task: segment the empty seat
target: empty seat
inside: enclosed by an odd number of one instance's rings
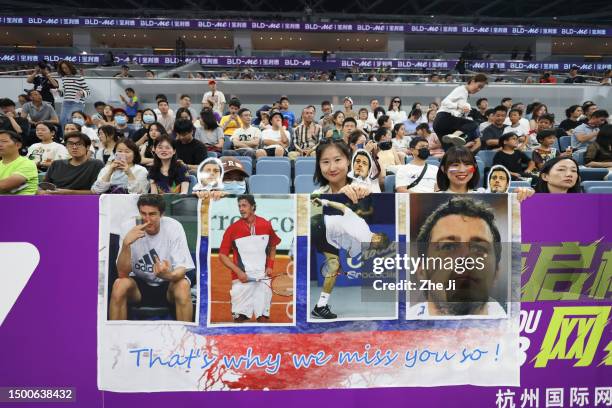
[[[188,194],[192,194],[194,188],[198,181],[196,176],[190,174],[189,177],[189,185]]]
[[[301,160],[299,159],[295,161],[295,173],[296,177],[299,175],[308,175],[312,176],[315,172],[316,165],[316,161],[314,160]]]
[[[257,162],[256,175],[283,175],[287,176],[287,178],[291,179],[291,166],[289,161],[273,160],[260,160]]]
[[[482,150],[478,152],[477,157],[481,159],[484,164],[484,167],[491,167],[493,162],[493,158],[497,152],[498,151],[492,150]]]
[[[395,180],[396,176],[394,175],[387,175],[386,177],[385,175],[384,186],[384,192],[387,193],[394,193],[395,191]]]
[[[531,187],[531,183],[528,181],[522,180],[518,180],[520,181],[512,181],[511,180],[510,185],[511,189],[513,186],[514,188],[521,187]]]
[[[564,152],[571,144],[571,136],[563,136],[559,138],[559,147],[561,152]]]
[[[589,168],[581,167],[580,169],[581,181],[590,181],[603,180],[608,174],[608,169],[602,168]]]
[[[294,184],[295,194],[309,194],[315,191],[318,187],[320,186],[314,183],[312,174],[300,174],[295,176]]]
[[[248,181],[249,187],[249,191],[254,194],[286,194],[290,193],[290,180],[288,176],[284,175],[277,175],[265,174],[263,175],[257,174],[250,177]]]
[[[592,194],[611,194],[612,192],[612,185],[610,186],[594,186],[588,189],[587,193]]]
[[[589,192],[590,188],[603,186],[604,187],[612,187],[612,181],[599,180],[597,181],[585,181],[581,183],[582,187],[585,192]]]

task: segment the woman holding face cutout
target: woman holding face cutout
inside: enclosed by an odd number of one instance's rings
[[[362,184],[368,188],[373,193],[381,193],[380,185],[377,178],[374,175],[374,165],[373,160],[369,152],[364,149],[358,149],[353,153],[352,164],[352,170],[348,173],[348,177],[352,178],[354,183],[358,184]]]
[[[216,158],[208,158],[201,163],[198,167],[197,174],[198,184],[193,188],[193,192],[204,191],[223,190],[223,176],[224,174],[223,165],[220,159]]]

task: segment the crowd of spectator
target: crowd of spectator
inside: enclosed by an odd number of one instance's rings
[[[329,101],[304,107],[300,112],[293,112],[289,96],[281,96],[253,112],[242,105],[238,95],[225,95],[214,79],[207,79],[208,90],[199,95],[180,95],[178,106],[172,106],[166,95],[158,94],[154,109],[142,106],[137,89],[129,87],[120,96],[121,106],[112,106],[105,101],[96,101],[92,112],[85,112],[85,102],[91,93],[86,80],[69,61],[57,63],[59,75],[51,75],[49,67],[41,63],[26,80],[34,86],[16,102],[8,98],[0,98],[0,194],[19,194],[188,193],[198,181],[195,176],[201,163],[209,157],[220,157],[225,165],[234,168],[240,156],[249,157],[256,169],[258,160],[267,157],[287,157],[290,161],[311,157],[317,160],[313,180],[318,192],[342,192],[353,198],[385,190],[386,176],[395,176],[395,192],[484,191],[488,172],[492,166],[504,166],[512,182],[523,182],[541,192],[579,191],[581,168],[612,169],[611,127],[607,111],[589,100],[568,107],[563,121],[548,112],[547,106],[539,102],[525,103],[507,97],[495,102],[480,97],[473,106],[461,106],[462,121],[470,125],[470,137],[456,147],[445,134],[435,134],[434,121],[447,111],[448,101],[407,103],[397,96],[392,98],[389,106],[381,106],[379,98],[372,98],[367,106],[355,107],[351,96],[344,96],[342,107],[336,111]],[[246,177],[251,173],[235,171],[228,183],[240,183],[240,190],[247,190]],[[64,95],[60,113],[55,110],[54,88]],[[488,79],[481,74],[477,80],[484,86]]]

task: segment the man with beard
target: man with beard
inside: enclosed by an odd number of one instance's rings
[[[427,267],[421,267],[416,271],[417,289],[427,287],[424,291],[426,302],[418,303],[410,307],[407,312],[407,319],[450,319],[468,315],[473,318],[498,318],[505,317],[506,313],[502,306],[489,295],[500,272],[499,267],[501,256],[501,240],[499,231],[495,223],[493,210],[483,202],[460,196],[454,197],[436,209],[426,220],[420,230],[416,240],[419,256],[423,255]],[[448,267],[447,261],[451,257],[453,267]],[[438,258],[445,262],[429,262]],[[443,290],[431,290],[433,285]]]

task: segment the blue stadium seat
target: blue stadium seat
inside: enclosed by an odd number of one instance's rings
[[[218,156],[216,152],[209,151],[208,153],[207,151],[208,158],[217,158]]]
[[[287,176],[287,178],[291,179],[291,166],[289,161],[271,160],[260,160],[257,162],[256,175],[283,175]]]
[[[255,194],[286,194],[290,193],[290,180],[288,176],[284,175],[269,175],[271,174],[261,175],[257,174],[250,177],[248,182],[249,186],[249,192]]]
[[[561,152],[564,152],[570,145],[571,147],[571,136],[563,136],[559,138],[559,148]]]
[[[513,188],[522,187],[531,187],[531,183],[528,181],[521,180],[519,181],[511,181],[510,186],[510,188],[515,187]]]
[[[591,168],[581,167],[580,169],[581,181],[588,181],[603,180],[608,174],[608,170],[604,168]]]
[[[493,158],[497,152],[498,151],[492,150],[480,150],[477,155],[477,157],[481,158],[483,162],[485,167],[491,167],[493,162]]]
[[[429,157],[426,161],[428,164],[433,165],[437,167],[441,166],[440,165],[440,160],[437,158],[433,157]]]
[[[485,175],[485,166],[481,163],[477,162],[478,166],[477,165],[480,178],[479,180],[478,187],[484,187]]]
[[[285,161],[289,163],[290,161],[291,160],[287,157],[268,156],[264,156],[257,159],[257,163],[264,161]]]
[[[189,177],[189,185],[188,194],[192,194],[194,188],[198,181],[196,176],[190,174]]]
[[[601,187],[599,186],[607,187],[612,186],[612,180],[608,181],[602,180],[598,181],[584,181],[580,184],[585,192],[589,192],[589,189],[595,187]]]
[[[295,173],[296,177],[299,175],[308,175],[312,176],[314,174],[316,166],[316,160],[309,160],[297,159],[295,162]]]
[[[610,186],[595,186],[588,189],[587,193],[594,194],[612,194],[612,185]]]
[[[395,191],[395,175],[387,175],[386,177],[385,175],[384,188],[384,192],[387,193],[394,193]]]
[[[314,183],[312,174],[297,174],[295,177],[294,184],[295,194],[309,194],[316,190],[320,186]]]
[[[582,150],[584,151],[575,152],[574,151],[573,156],[576,161],[580,166],[584,166],[585,162],[585,157],[586,151]]]

